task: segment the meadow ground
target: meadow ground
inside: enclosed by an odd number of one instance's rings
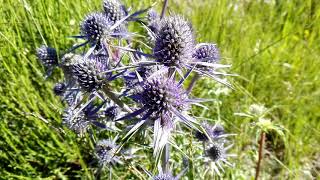
[[[283,138],[272,131],[267,134],[265,156],[263,160],[261,175],[264,179],[274,178],[287,179],[319,179],[320,163],[320,72],[320,6],[317,0],[258,0],[237,0],[170,0],[169,10],[181,13],[192,21],[197,34],[197,41],[216,42],[220,48],[224,63],[233,64],[229,72],[240,74],[238,77],[229,78],[237,90],[231,91],[204,79],[199,82],[193,92],[197,96],[220,100],[207,105],[209,110],[194,109],[194,115],[222,121],[228,132],[238,134],[233,138],[234,146],[232,150],[238,157],[229,160],[237,165],[233,168],[226,168],[225,178],[246,179],[254,177],[259,135],[254,127],[254,119],[244,117],[236,114],[246,112],[255,104],[263,105],[270,110],[266,117],[285,129]],[[101,0],[81,0],[77,1],[59,0],[0,0],[0,108],[0,178],[46,178],[81,177],[92,178],[93,174],[83,158],[86,146],[72,133],[61,133],[57,128],[61,122],[62,105],[58,97],[53,96],[52,89],[54,82],[62,78],[57,71],[55,78],[43,79],[44,69],[35,57],[35,49],[44,43],[64,50],[74,42],[66,36],[79,34],[79,23],[86,13],[95,10],[101,10]],[[193,163],[186,177],[197,179],[209,178],[211,173],[204,174],[205,167],[198,166],[197,155],[199,150],[187,144],[190,139],[179,137],[179,132],[176,136],[178,146],[185,152]],[[148,177],[137,167],[138,163],[148,169],[152,161],[146,157],[132,162],[127,168],[118,167],[113,170],[113,177],[121,179],[131,179]],[[175,175],[183,169],[181,161],[182,156],[179,151],[174,151],[171,166]],[[124,3],[136,10],[151,4],[152,0],[126,0]]]

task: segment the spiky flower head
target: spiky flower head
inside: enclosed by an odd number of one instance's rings
[[[58,57],[56,49],[51,47],[48,47],[44,45],[43,45],[35,51],[37,51],[37,56],[46,67],[51,67],[57,65],[58,65]]]
[[[82,136],[87,130],[90,124],[88,120],[87,120],[84,112],[76,112],[79,110],[72,107],[68,107],[64,112],[62,116],[62,123],[68,127],[71,130],[75,132],[79,135]]]
[[[77,54],[71,53],[66,53],[62,58],[62,60],[61,67],[64,73],[64,75],[68,84],[71,86],[73,86],[75,84],[76,80],[73,75],[72,68],[73,66],[82,62],[83,62],[83,56]]]
[[[170,174],[164,174],[162,173],[158,175],[153,177],[153,180],[178,180]]]
[[[116,151],[118,146],[116,145],[114,141],[108,140],[104,139],[106,140],[101,140],[97,142],[95,149],[96,158],[97,158],[100,165],[101,166],[109,165],[110,164],[121,163],[120,159],[116,156],[115,155]]]
[[[87,40],[92,43],[100,45],[99,43],[101,42],[104,36],[106,36],[111,26],[110,22],[106,16],[102,13],[92,13],[88,15],[87,15],[81,24],[81,34],[84,35]]]
[[[213,143],[210,148],[206,151],[207,156],[210,158],[211,158],[211,160],[215,162],[221,159],[222,158],[223,158],[225,151],[224,153],[224,149],[222,145],[217,143]]]
[[[110,106],[109,108],[108,106],[104,112],[104,114],[107,119],[107,121],[114,121],[116,119],[120,112],[120,110],[118,106]]]
[[[119,0],[104,0],[103,5],[105,15],[113,24],[125,17],[126,13],[126,11],[124,7]]]
[[[133,96],[136,100],[142,104],[143,109],[145,109],[148,115],[153,118],[159,118],[163,119],[163,123],[169,123],[168,125],[172,123],[167,120],[172,116],[169,109],[173,108],[179,110],[185,110],[187,107],[187,102],[186,104],[187,97],[182,87],[177,84],[174,80],[163,77],[158,77],[160,78],[155,78],[148,80],[142,85],[142,89],[139,93]]]
[[[222,164],[222,163],[232,167],[233,165],[227,161],[228,157],[233,157],[236,155],[232,154],[228,154],[227,151],[229,149],[232,147],[232,144],[227,147],[224,147],[224,143],[219,143],[215,142],[211,144],[211,146],[206,151],[206,155],[209,159],[210,164],[214,171],[220,176],[220,172],[219,169],[221,169],[224,173],[224,170]]]
[[[192,56],[192,52],[194,48],[194,36],[192,28],[190,23],[186,21],[183,17],[176,15],[172,16],[166,17],[160,21],[159,25],[159,29],[156,35],[155,45],[153,51],[153,53],[157,61],[167,66],[172,67],[176,67],[180,68],[185,66]]]
[[[66,86],[65,83],[56,83],[53,89],[53,90],[55,94],[56,95],[60,96],[63,95],[66,90]]]
[[[202,44],[198,44],[194,53],[192,56],[198,60],[199,60],[210,63],[217,63],[220,59],[220,53],[218,48],[216,44],[206,43],[200,43]]]
[[[218,124],[216,124],[213,126],[207,123],[203,123],[202,126],[211,139],[217,139],[222,135],[224,134],[224,129],[222,125]],[[202,132],[198,131],[195,132],[195,137],[200,141],[207,141],[209,140],[207,135]]]
[[[102,85],[107,81],[108,75],[102,72],[106,70],[106,65],[99,61],[98,61],[90,59],[81,62],[72,66],[72,70],[73,74],[81,88],[88,92],[101,88]]]

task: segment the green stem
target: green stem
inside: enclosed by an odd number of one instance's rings
[[[170,145],[167,143],[164,148],[162,154],[162,169],[163,173],[169,173],[169,166],[170,150]]]
[[[167,9],[168,5],[168,0],[164,0],[163,6],[160,18],[161,19],[164,17],[166,9]]]
[[[196,82],[200,77],[200,76],[197,72],[192,79],[186,91],[188,95],[189,94],[190,94],[193,88],[196,83]]]
[[[116,94],[112,92],[108,86],[104,86],[103,89],[103,90],[106,95],[107,96],[116,104],[125,111],[129,113],[132,113],[133,112],[130,107],[126,105],[126,104],[122,102]]]

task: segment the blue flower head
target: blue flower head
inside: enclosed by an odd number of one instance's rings
[[[88,15],[87,15],[81,24],[81,34],[92,44],[96,45],[97,43],[98,47],[104,39],[102,39],[107,37],[110,30],[111,24],[108,18],[102,13],[92,13]]]
[[[58,56],[55,48],[48,47],[44,45],[41,46],[41,47],[36,50],[37,51],[37,55],[38,59],[42,62],[44,66],[49,67],[50,67],[58,65]]]
[[[69,106],[71,107],[66,108],[62,116],[62,123],[66,126],[71,130],[75,132],[80,136],[81,136],[86,133],[90,123],[86,117],[84,112],[82,111],[78,113],[77,112],[78,110],[73,107]]]
[[[98,57],[100,58],[90,58],[72,66],[72,71],[73,75],[77,80],[77,81],[81,88],[85,90],[86,91],[91,91],[99,89],[111,78],[111,73],[102,73],[107,70],[107,64],[104,62],[102,57]]]
[[[125,8],[121,3],[119,0],[104,0],[103,5],[105,15],[109,20],[109,21],[113,22],[113,24],[120,20],[126,16],[126,12]]]
[[[186,21],[183,17],[176,15],[172,16],[166,17],[159,22],[159,26],[158,30],[156,34],[155,44],[154,46],[153,53],[157,61],[166,66],[171,67],[175,67],[180,68],[185,67],[187,63],[192,57],[192,52],[194,48],[194,36],[192,28],[190,23]]]
[[[211,139],[215,140],[220,138],[224,133],[224,129],[222,125],[218,124],[213,125],[213,126],[207,123],[203,123],[202,126]],[[195,136],[199,141],[203,141],[205,142],[209,140],[208,136],[202,132],[198,131],[195,132]]]
[[[104,167],[104,166],[118,163],[122,163],[119,158],[120,157],[116,156],[116,151],[118,147],[115,142],[107,139],[105,139],[97,142],[95,149],[95,154],[100,166]]]
[[[227,161],[228,157],[233,157],[236,155],[232,154],[228,154],[227,151],[229,149],[233,146],[231,145],[227,146],[229,147],[224,147],[224,142],[220,143],[215,142],[211,144],[211,146],[206,151],[206,157],[208,158],[207,160],[210,164],[214,171],[220,176],[220,170],[222,170],[224,172],[223,166],[221,165],[225,164],[228,166],[233,167],[233,165],[229,162]]]
[[[204,43],[200,43],[202,44],[198,44],[194,53],[193,53],[192,57],[197,59],[198,60],[205,62],[212,63],[217,63],[220,59],[220,53],[218,48],[216,44]]]
[[[161,173],[163,174],[159,174],[153,177],[152,179],[155,180],[177,180],[177,178],[176,178],[170,174],[165,174]]]
[[[59,96],[63,95],[66,90],[67,87],[66,87],[65,83],[58,83],[56,84],[55,85],[53,89],[54,93],[54,94]]]

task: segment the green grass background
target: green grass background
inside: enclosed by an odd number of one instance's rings
[[[242,179],[254,178],[254,170],[257,159],[257,134],[250,124],[251,120],[233,115],[237,112],[246,112],[251,104],[260,104],[273,109],[268,117],[275,123],[282,125],[287,129],[284,140],[271,133],[267,134],[268,140],[261,175],[264,179],[274,178],[285,179],[306,179],[319,178],[320,144],[320,35],[320,6],[318,0],[236,0],[169,0],[169,11],[181,13],[193,22],[198,42],[216,42],[220,48],[224,63],[232,64],[230,72],[239,74],[239,77],[229,78],[237,89],[225,95],[216,95],[217,85],[207,80],[201,80],[195,89],[194,95],[206,98],[218,98],[221,102],[209,104],[209,111],[195,110],[196,115],[222,121],[228,132],[238,134],[232,139],[235,145],[232,152],[238,155],[230,161],[237,165],[233,168],[227,168],[225,178]],[[61,50],[65,49],[74,43],[66,36],[78,34],[80,21],[86,13],[101,9],[101,0],[81,0],[77,1],[61,0],[0,0],[0,120],[0,178],[25,179],[45,178],[50,179],[80,177],[87,179],[93,178],[92,170],[88,168],[83,157],[85,142],[79,141],[73,133],[63,133],[58,129],[62,107],[59,98],[52,94],[52,85],[61,77],[58,72],[55,78],[47,80],[43,79],[44,69],[35,57],[35,49],[44,43]],[[189,139],[181,138],[177,134],[178,143],[185,152],[189,154],[195,165],[191,167],[187,177],[195,179],[210,178],[202,173],[206,167],[196,166],[197,157],[192,156],[194,149],[188,145]],[[136,166],[135,161],[128,168],[117,167],[112,174],[115,179],[135,179],[148,177]],[[136,10],[151,4],[152,0],[126,0],[124,3]],[[181,153],[173,152],[171,165],[176,175],[181,169]],[[141,163],[147,165],[153,161],[141,159]]]

